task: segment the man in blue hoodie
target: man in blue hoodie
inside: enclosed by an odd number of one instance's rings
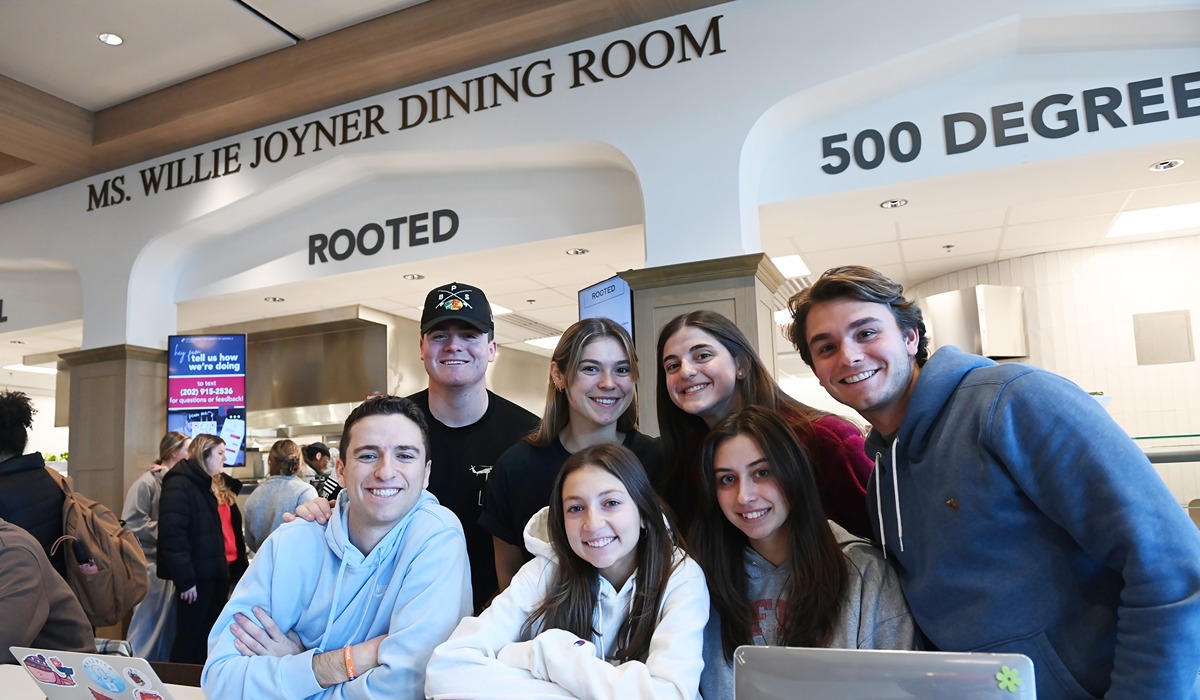
[[[208,698],[423,698],[425,668],[434,647],[447,639],[462,617],[471,613],[471,587],[463,531],[457,517],[426,491],[430,472],[428,433],[422,411],[409,400],[391,396],[368,399],[350,414],[343,429],[337,472],[343,487],[327,526],[301,520],[283,525],[264,542],[208,637],[209,655],[201,679]]]
[[[1198,698],[1200,662],[1200,536],[1138,447],[1092,398],[1066,379],[1028,365],[996,363],[946,346],[930,357],[920,308],[902,296],[902,288],[876,271],[861,267],[833,268],[789,301],[793,318],[790,339],[828,392],[872,424],[866,451],[877,462],[867,498],[876,541],[894,563],[914,617],[934,647],[944,651],[1022,652],[1034,661],[1039,698]]]

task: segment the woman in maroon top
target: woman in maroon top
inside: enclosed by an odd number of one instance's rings
[[[870,533],[866,502],[866,486],[874,466],[865,453],[862,431],[843,418],[814,409],[786,395],[769,374],[745,335],[727,318],[715,312],[702,310],[678,316],[664,326],[658,338],[657,411],[664,457],[659,489],[684,526],[691,524],[699,491],[699,449],[711,427],[743,406],[758,405],[776,412],[787,422],[807,452],[812,464],[826,516],[854,534],[867,537]]]

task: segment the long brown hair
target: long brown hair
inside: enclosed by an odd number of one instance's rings
[[[729,352],[745,376],[735,382],[741,406],[759,405],[783,414],[794,427],[807,433],[810,423],[828,414],[803,404],[785,394],[771,376],[745,334],[727,317],[709,310],[697,310],[674,318],[661,329],[657,343],[657,413],[664,458],[664,467],[660,477],[660,490],[685,528],[692,518],[698,483],[697,462],[700,446],[710,429],[703,419],[685,412],[672,401],[667,386],[666,373],[663,367],[665,346],[670,337],[685,327],[695,327],[714,337]]]
[[[552,355],[552,361],[569,385],[577,371],[587,345],[598,339],[609,338],[620,344],[629,361],[634,387],[632,400],[628,408],[617,420],[617,431],[625,434],[638,429],[638,407],[636,384],[639,377],[636,351],[630,335],[621,325],[607,318],[587,318],[574,323],[563,333]],[[538,428],[524,439],[532,445],[542,447],[551,443],[569,423],[570,411],[566,388],[560,390],[555,384],[552,375],[548,382],[544,415]]]
[[[726,518],[717,500],[715,454],[720,446],[735,436],[746,436],[757,444],[788,506],[789,554],[786,564],[789,574],[785,604],[779,618],[776,645],[824,647],[838,622],[843,605],[843,594],[850,581],[847,562],[826,521],[808,455],[786,422],[764,407],[749,406],[723,419],[709,434],[700,451],[701,501],[689,535],[692,553],[705,572],[712,603],[720,613],[723,650],[728,661],[738,645],[751,644],[751,628],[754,612],[748,599],[744,561],[747,536]]]
[[[554,484],[549,504],[548,526],[551,543],[558,562],[544,598],[528,617],[521,636],[531,639],[535,629],[564,629],[584,639],[592,639],[596,633],[593,623],[599,600],[599,571],[571,549],[565,528],[562,495],[565,478],[584,467],[595,467],[605,470],[622,482],[639,512],[644,526],[637,545],[637,567],[634,576],[634,592],[629,612],[618,631],[616,651],[612,658],[620,663],[632,660],[645,661],[658,620],[659,611],[669,579],[677,563],[674,559],[675,546],[659,500],[642,465],[630,450],[620,445],[603,444],[588,447],[573,454],[563,465]]]
[[[203,469],[207,470],[205,462],[214,449],[224,449],[225,441],[217,435],[209,434],[201,434],[194,437],[189,450],[189,458],[197,461]],[[226,483],[222,471],[212,476],[212,491],[219,503],[230,506],[236,502],[236,496]]]

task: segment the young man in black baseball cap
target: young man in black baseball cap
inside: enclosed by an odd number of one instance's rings
[[[429,428],[432,465],[428,490],[459,517],[464,529],[471,568],[475,609],[480,610],[498,589],[491,535],[476,523],[482,510],[483,492],[489,472],[497,457],[535,427],[539,417],[486,389],[486,369],[497,357],[492,309],[484,292],[473,285],[453,281],[429,291],[422,314],[420,352],[429,380],[429,388],[409,397],[425,412]]]

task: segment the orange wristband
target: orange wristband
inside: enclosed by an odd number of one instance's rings
[[[351,646],[347,646],[343,648],[345,665],[348,677],[348,681],[352,681],[357,678],[356,670],[353,662]]]

